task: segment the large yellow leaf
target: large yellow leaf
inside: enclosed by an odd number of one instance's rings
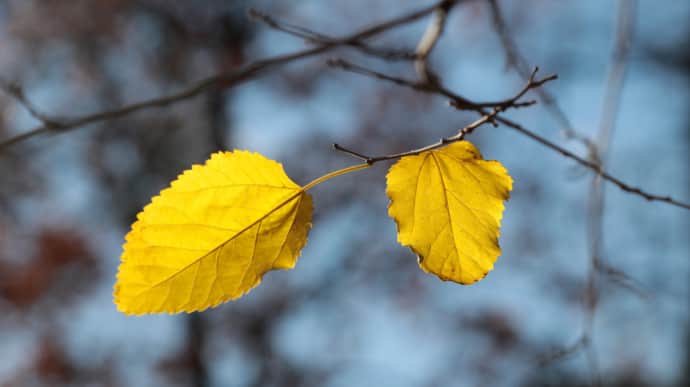
[[[389,214],[398,224],[398,241],[403,245],[408,246],[418,255],[420,267],[425,271],[435,274],[443,280],[449,280],[464,284],[471,284],[481,279],[491,270],[500,252],[498,241],[500,222],[504,208],[503,201],[507,199],[512,188],[512,180],[503,166],[498,161],[484,161],[475,146],[466,141],[459,141],[440,149],[424,152],[417,155],[404,157],[392,166],[387,176],[387,193],[390,199]]]
[[[114,294],[115,303],[120,311],[130,314],[191,312],[203,310],[229,300],[238,298],[260,283],[263,275],[270,270],[293,268],[311,228],[312,204],[310,196],[299,186],[289,179],[281,165],[258,154],[244,151],[215,153],[203,166],[196,165],[182,174],[148,204],[138,216],[127,236]]]

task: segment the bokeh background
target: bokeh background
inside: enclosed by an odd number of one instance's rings
[[[585,330],[587,280],[591,266],[586,213],[592,173],[510,129],[483,127],[470,136],[487,158],[501,160],[516,181],[504,217],[501,241],[503,252],[494,271],[472,287],[446,283],[418,269],[415,255],[396,243],[394,222],[387,217],[386,163],[332,181],[314,189],[315,217],[308,244],[294,270],[268,273],[262,284],[245,297],[200,314],[128,317],[116,312],[111,294],[124,236],[138,211],[183,170],[219,149],[250,149],[282,162],[288,174],[300,184],[355,161],[331,149],[333,141],[375,156],[405,150],[436,141],[477,117],[449,108],[445,100],[328,67],[326,58],[346,58],[391,74],[415,78],[412,64],[366,58],[349,48],[285,65],[234,88],[217,87],[188,101],[90,125],[67,133],[35,138],[0,152],[0,386],[587,386],[599,375],[606,386],[686,386],[689,380],[689,212],[606,187],[602,260],[624,273],[625,286],[602,274],[590,341],[596,370],[582,348],[572,348]],[[50,117],[74,117],[170,93],[209,75],[239,68],[255,60],[304,48],[307,43],[246,19],[249,5],[274,16],[336,37],[431,3],[424,1],[374,0],[340,1],[218,1],[173,2],[153,0],[64,1],[4,0],[0,2],[0,79],[22,87],[28,99]],[[608,169],[623,180],[651,191],[689,201],[689,1],[640,0],[616,129],[609,150]],[[597,0],[501,0],[506,23],[528,62],[561,77],[547,86],[577,130],[593,137],[599,125],[615,31],[617,3]],[[450,88],[479,101],[511,96],[525,81],[509,69],[486,2],[477,0],[456,6],[430,63]],[[558,124],[542,104],[507,114],[547,138],[586,156],[582,143],[564,138]],[[0,94],[0,139],[10,138],[40,124],[8,93]],[[412,50],[429,22],[427,18],[373,40],[379,46]]]

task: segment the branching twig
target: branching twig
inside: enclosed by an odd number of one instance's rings
[[[535,67],[531,72],[525,85],[515,96],[501,101],[487,102],[478,103],[477,106],[483,108],[499,108],[503,110],[506,110],[510,108],[516,108],[527,107],[535,104],[536,100],[520,101],[520,100],[527,92],[534,89],[539,90],[541,86],[550,81],[558,79],[557,75],[553,74],[541,79],[536,79],[536,75],[539,70],[539,67]],[[454,102],[451,102],[452,105],[459,108]]]
[[[19,104],[23,106],[32,117],[46,125],[55,128],[59,127],[61,125],[56,120],[41,112],[26,96],[22,88],[18,84],[0,80],[0,89],[8,95],[16,100]]]
[[[116,109],[104,111],[59,122],[43,123],[39,126],[26,132],[0,142],[0,151],[28,139],[39,135],[69,131],[86,125],[120,117],[145,109],[162,107],[191,98],[214,86],[231,87],[253,78],[265,70],[296,60],[325,52],[335,47],[359,42],[393,28],[419,19],[454,1],[442,0],[427,7],[375,25],[343,38],[329,41],[312,48],[290,54],[282,55],[254,62],[234,72],[215,75],[202,80],[177,93],[132,104]],[[501,111],[507,108],[502,103],[515,107],[530,105],[530,101],[522,102],[508,100],[500,102],[475,103],[439,85],[424,84],[390,76],[352,65],[342,61],[331,61],[332,65],[422,91],[447,97],[456,108],[475,111],[484,116],[491,114],[485,109],[499,107]],[[680,202],[668,196],[654,195],[627,184],[604,171],[593,162],[588,161],[509,120],[496,115],[493,120],[512,128],[590,169],[598,173],[601,178],[614,184],[624,191],[639,195],[650,201],[659,201],[690,209],[690,204]],[[535,88],[537,83],[528,81],[528,89]],[[540,83],[553,79],[548,77]],[[31,109],[35,113],[37,109]]]
[[[481,118],[459,130],[458,133],[452,136],[442,138],[434,143],[420,148],[398,153],[388,155],[372,157],[349,149],[342,146],[337,143],[333,144],[334,149],[345,153],[363,161],[370,165],[374,164],[381,161],[396,159],[407,156],[417,155],[423,152],[433,150],[442,147],[451,143],[463,140],[465,136],[480,126],[487,123],[492,123],[496,115],[500,110],[496,109],[490,113],[481,117]]]
[[[658,195],[649,193],[626,183],[605,171],[596,163],[579,156],[568,150],[529,130],[518,123],[498,115],[494,120],[521,133],[585,167],[595,172],[603,179],[617,186],[623,191],[640,196],[649,201],[659,201],[690,210],[690,204],[676,200],[669,196]],[[329,62],[335,66],[350,71],[390,82],[427,93],[448,97],[454,106],[459,105],[469,110],[473,110],[483,115],[489,114],[482,106],[473,106],[472,102],[461,96],[441,86],[428,85],[384,74],[339,60]]]
[[[510,120],[503,117],[497,117],[495,120],[522,133],[536,141],[569,158],[584,166],[598,174],[601,178],[615,185],[623,191],[640,196],[649,201],[655,201],[664,202],[672,205],[690,210],[690,204],[676,200],[669,196],[658,195],[649,193],[626,183],[605,171],[599,168],[597,164],[585,159],[526,129],[520,125]]]
[[[549,81],[557,79],[557,75],[551,75],[539,80],[530,77],[527,84],[514,96],[507,99],[498,101],[478,102],[472,101],[465,97],[449,90],[437,83],[433,84],[425,82],[419,82],[392,76],[351,63],[341,59],[332,59],[327,62],[329,66],[390,82],[410,88],[432,94],[439,94],[449,99],[452,106],[461,110],[467,110],[478,111],[482,109],[493,108],[498,108],[503,111],[512,108],[517,108],[529,106],[535,103],[535,101],[526,101],[522,102],[518,100],[528,91],[540,86]],[[535,68],[534,75],[539,68]]]
[[[440,1],[421,9],[377,24],[343,38],[320,44],[318,46],[293,53],[256,61],[238,70],[228,73],[223,73],[205,78],[179,92],[156,98],[128,105],[123,107],[65,120],[51,124],[44,123],[23,133],[0,142],[0,152],[9,147],[33,137],[50,133],[57,133],[69,131],[90,124],[121,117],[146,109],[162,107],[192,98],[214,86],[220,86],[226,88],[235,86],[254,77],[268,69],[288,63],[296,60],[323,53],[336,47],[345,45],[375,36],[388,30],[417,20],[433,12],[446,1]]]

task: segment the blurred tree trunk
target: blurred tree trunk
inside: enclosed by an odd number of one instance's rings
[[[187,339],[187,347],[189,352],[190,360],[192,386],[197,387],[205,387],[210,386],[208,365],[204,355],[206,344],[207,325],[204,316],[200,313],[193,313],[188,316],[186,321]],[[230,141],[229,128],[226,126],[228,121],[225,112],[225,107],[227,103],[226,95],[221,88],[215,88],[208,93],[206,105],[209,127],[209,153],[232,148],[229,145]]]
[[[198,313],[188,315],[186,323],[187,335],[187,348],[189,350],[192,386],[199,387],[204,387],[209,386],[208,372],[203,352],[205,345],[205,322],[203,316]]]

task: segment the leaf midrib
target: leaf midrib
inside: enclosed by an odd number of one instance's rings
[[[284,206],[295,198],[304,193],[304,189],[300,186],[294,193],[286,197],[283,201],[278,203],[276,206],[266,213],[252,222],[242,229],[238,231],[217,246],[198,258],[194,259],[176,271],[172,273],[138,293],[135,297],[137,297],[171,280],[185,271],[190,267],[206,257],[214,251],[225,245],[257,224],[265,219],[276,211]]]

